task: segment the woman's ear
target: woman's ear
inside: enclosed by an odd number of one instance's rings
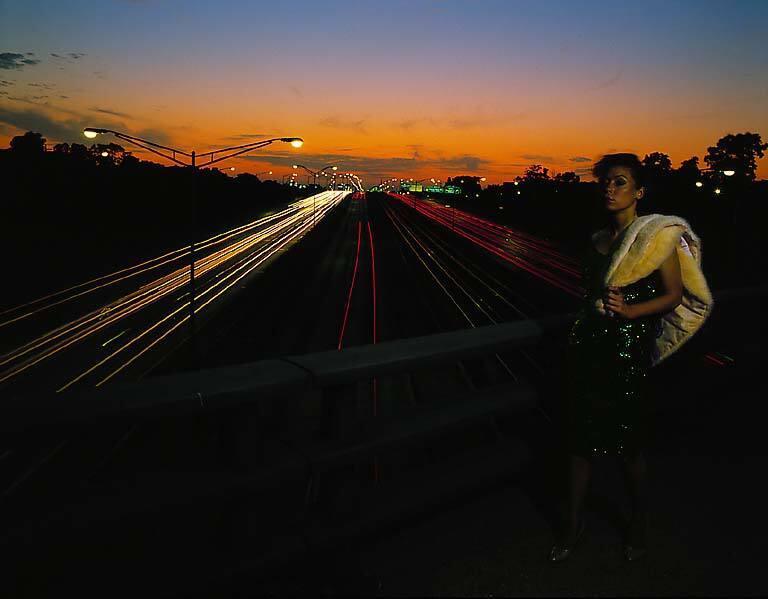
[[[636,193],[636,199],[639,200],[643,198],[645,189],[646,188],[642,187],[638,189]]]

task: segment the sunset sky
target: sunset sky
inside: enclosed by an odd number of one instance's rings
[[[278,143],[228,163],[240,172],[274,170],[277,177],[290,171],[294,161],[316,169],[332,163],[361,175],[367,187],[391,176],[442,178],[462,174],[485,176],[491,184],[513,179],[534,162],[556,171],[589,172],[591,162],[605,152],[669,153],[674,166],[695,154],[703,159],[707,148],[727,133],[757,132],[768,142],[768,74],[766,42],[768,0],[606,2],[483,0],[292,1],[287,2],[170,0],[24,1],[0,0],[0,148],[23,131],[36,130],[50,141],[93,143],[80,133],[85,126],[111,128],[188,151],[202,152],[269,136],[301,136],[306,144],[299,150]],[[758,178],[768,178],[768,156],[759,161]]]

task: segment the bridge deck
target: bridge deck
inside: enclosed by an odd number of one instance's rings
[[[620,527],[629,505],[616,461],[598,461],[588,497],[586,534],[570,561],[552,565],[546,561],[559,508],[557,481],[547,473],[557,468],[557,438],[541,439],[527,475],[449,506],[336,552],[312,555],[303,564],[257,588],[274,591],[309,590],[337,593],[425,596],[587,596],[727,596],[766,595],[768,585],[763,573],[765,540],[768,536],[768,489],[761,483],[767,457],[762,424],[768,412],[761,400],[761,357],[758,343],[741,354],[737,365],[722,369],[713,376],[694,376],[700,367],[690,363],[685,369],[669,368],[658,377],[668,396],[660,397],[656,417],[657,441],[648,453],[652,503],[649,545],[651,553],[642,562],[626,563],[621,552]]]

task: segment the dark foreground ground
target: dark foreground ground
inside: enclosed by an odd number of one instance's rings
[[[587,529],[584,537],[569,561],[553,565],[546,560],[565,495],[556,426],[532,444],[533,460],[520,478],[457,501],[381,534],[361,540],[334,552],[314,555],[265,581],[242,585],[239,596],[261,596],[274,594],[385,596],[766,596],[768,587],[764,571],[765,541],[768,536],[768,490],[763,482],[766,463],[763,361],[757,335],[752,343],[745,334],[735,348],[720,347],[735,362],[721,367],[701,358],[694,342],[655,373],[657,390],[654,439],[647,453],[652,499],[648,557],[641,562],[627,563],[621,552],[622,528],[629,503],[617,461],[597,461],[587,501]],[[704,335],[703,342],[718,343]]]

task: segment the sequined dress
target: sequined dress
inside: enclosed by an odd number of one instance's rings
[[[648,373],[651,367],[651,351],[656,336],[660,329],[660,318],[656,315],[631,320],[603,315],[594,308],[595,300],[603,296],[603,275],[610,261],[611,253],[603,254],[590,244],[583,266],[585,294],[584,305],[569,334],[567,361],[567,391],[569,395],[568,442],[571,453],[589,458],[605,455],[633,456],[645,447],[648,433]],[[646,277],[622,288],[626,304],[632,304],[646,301],[660,295],[661,281],[657,270]],[[615,250],[615,240],[610,249]]]

